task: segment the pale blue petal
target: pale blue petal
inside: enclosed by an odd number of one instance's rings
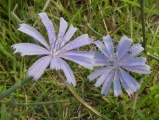
[[[79,56],[88,58],[94,60],[94,56],[91,52],[87,52],[83,51],[74,50],[72,51],[68,51],[60,54],[59,56],[68,55],[75,56]]]
[[[97,60],[104,61],[106,62],[108,58],[104,55],[96,51],[92,50],[88,51],[95,56],[93,57]]]
[[[133,72],[135,72],[141,74],[150,74],[151,73],[150,68],[148,65],[134,65],[130,66],[121,66],[124,68]]]
[[[104,57],[104,55],[99,53],[99,52],[92,50],[90,50],[90,53],[94,55],[95,62],[93,66],[105,66],[107,63],[108,57],[107,59],[105,55]]]
[[[70,60],[79,64],[87,68],[88,68],[92,69],[95,62],[94,57],[94,55],[92,53],[88,52],[73,50],[75,51],[68,51],[59,55],[59,57],[60,57]]]
[[[124,70],[120,69],[120,73],[122,78],[130,89],[132,90],[130,90],[131,92],[130,93],[132,94],[137,91],[137,90],[140,86],[141,85],[137,82],[136,81],[133,77],[126,72]]]
[[[133,57],[134,57],[143,51],[145,49],[140,45],[142,44],[137,44],[133,45],[123,57],[121,60],[122,61],[124,61]]]
[[[75,86],[76,86],[76,82],[72,71],[68,64],[63,60],[61,58],[57,57],[56,57],[52,59],[51,62],[50,69],[62,70],[64,73],[66,77],[67,81],[67,83],[71,84],[71,83]]]
[[[67,41],[69,41],[77,30],[78,29],[72,26],[74,25],[71,24],[68,30],[64,36],[63,41],[62,47]]]
[[[60,20],[60,25],[59,29],[58,38],[60,40],[62,40],[66,31],[68,25],[67,21],[63,20],[65,19],[61,17]]]
[[[109,77],[111,73],[112,75],[112,69],[110,68],[108,68],[104,71],[106,72],[102,74],[99,78],[100,79],[97,79],[96,83],[94,85],[95,87],[99,87],[102,83],[103,85],[103,83],[108,77],[108,75]]]
[[[104,94],[106,97],[108,95],[112,82],[114,75],[114,71],[110,73],[110,74],[106,79],[102,87],[101,94]]]
[[[76,86],[76,82],[72,71],[68,64],[64,61],[61,59],[61,63],[63,64],[62,69],[66,77],[68,83],[71,84],[71,83],[75,86]]]
[[[50,66],[50,69],[52,70],[56,69],[54,70],[60,70],[62,67],[61,61],[59,61],[59,57],[56,57],[52,58]]]
[[[124,66],[128,66],[141,65],[145,65],[146,59],[147,58],[142,57],[138,57],[136,58],[132,58],[128,59],[121,64]]]
[[[119,77],[120,81],[122,84],[124,88],[130,97],[134,92],[127,84],[121,75],[121,73],[118,74],[120,74]]]
[[[49,55],[50,53],[48,50],[38,45],[29,43],[17,43],[19,44],[15,44],[10,47],[14,47],[12,48],[15,49],[14,54],[18,52],[22,55],[20,56],[31,55]]]
[[[95,63],[93,64],[94,68],[96,66],[106,66],[107,63],[105,61],[95,60]]]
[[[122,91],[119,78],[118,72],[116,70],[114,78],[114,96],[116,97],[120,95]]]
[[[119,42],[117,49],[117,57],[119,61],[128,51],[129,50],[132,43],[132,40],[128,38],[125,36],[123,36]]]
[[[84,34],[78,37],[72,41],[70,42],[61,49],[61,51],[66,51],[76,49],[90,44],[93,43],[93,39],[88,37],[88,35],[86,34]]]
[[[87,78],[90,82],[91,81],[96,78],[103,74],[104,73],[108,73],[108,71],[110,68],[103,67],[105,68],[101,68],[97,70],[96,70],[90,74]]]
[[[94,42],[96,45],[103,53],[107,58],[111,58],[110,54],[108,50],[107,48],[106,50],[106,48],[102,42],[98,40]]]
[[[34,28],[29,25],[25,24],[21,24],[19,29],[18,30],[22,32],[27,34],[28,35],[29,35],[34,38],[38,41],[48,49],[49,49],[49,46],[42,35],[41,34],[40,32],[39,32]]]
[[[106,47],[109,52],[109,54],[111,58],[114,57],[114,45],[111,37],[109,36],[111,35],[106,35],[108,36],[104,36],[103,39],[104,43]]]
[[[89,58],[80,56],[72,55],[63,54],[62,56],[61,54],[61,57],[66,59],[69,60],[73,61],[73,62],[77,63],[82,66],[90,69],[93,69],[94,60],[90,59]]]
[[[42,22],[44,25],[47,31],[48,36],[50,44],[51,45],[56,39],[56,34],[53,23],[52,22],[48,17],[46,13],[39,13],[40,19],[41,17]]]
[[[45,70],[49,65],[52,58],[49,56],[45,56],[41,58],[34,63],[29,69],[27,73],[27,77],[33,77],[34,80],[38,80],[44,72]]]

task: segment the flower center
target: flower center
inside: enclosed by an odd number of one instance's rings
[[[119,67],[120,69],[121,64],[117,59],[115,56],[114,58],[109,61],[108,64],[110,66],[118,69]]]
[[[58,49],[58,45],[54,43],[53,42],[50,46],[50,56],[53,57],[58,56],[59,52]]]

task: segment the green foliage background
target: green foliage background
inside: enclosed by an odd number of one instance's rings
[[[133,40],[134,43],[142,43],[142,30],[140,8],[139,1],[135,0],[59,0],[0,0],[0,92],[4,91],[14,85],[14,84],[23,80],[29,67],[39,58],[37,57],[29,56],[21,57],[19,54],[13,55],[13,50],[10,46],[16,43],[27,42],[33,42],[32,38],[16,30],[19,26],[20,20],[23,22],[33,26],[41,32],[45,37],[47,41],[46,31],[37,14],[41,12],[46,12],[54,24],[58,33],[59,18],[64,17],[71,25],[71,23],[78,28],[74,38],[83,33],[88,33],[90,37],[101,40],[103,35],[110,34],[114,40],[119,41],[122,36],[126,35]],[[118,97],[114,97],[113,92],[113,87],[112,87],[108,96],[106,97],[100,95],[101,88],[95,88],[94,85],[95,81],[89,82],[86,78],[92,71],[82,67],[74,63],[68,61],[73,70],[77,82],[76,91],[87,103],[101,113],[108,116],[112,120],[120,120],[124,119],[133,120],[157,120],[159,117],[159,81],[158,83],[159,75],[159,65],[158,61],[149,56],[152,55],[159,57],[159,0],[145,0],[145,8],[144,6],[145,13],[147,49],[148,56],[145,52],[141,54],[147,58],[147,64],[151,66],[152,74],[144,77],[137,99],[135,110],[132,109],[133,107],[135,95],[129,97],[125,91]],[[100,118],[91,112],[78,102],[57,76],[54,71],[47,69],[42,77],[36,82],[32,80],[18,89],[9,96],[0,101],[0,116],[1,120],[61,120],[102,120]],[[63,100],[59,103],[31,105],[17,104],[20,103],[34,103],[52,101],[56,101],[59,100]],[[142,77],[142,76],[134,73],[130,73],[139,83]],[[98,50],[95,46],[91,45],[80,49],[87,51],[91,49]]]

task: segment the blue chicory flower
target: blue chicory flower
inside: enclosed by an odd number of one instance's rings
[[[103,66],[103,67],[97,70],[96,70],[88,76],[88,79],[91,81],[96,78],[98,78],[94,86],[97,87],[98,87],[103,84],[101,92],[101,94],[105,94],[103,95],[107,96],[113,81],[114,85],[114,96],[118,96],[121,94],[122,90],[120,84],[121,83],[125,89],[129,96],[135,92],[136,92],[140,85],[132,76],[127,73],[124,69],[129,70],[133,72],[144,74],[150,74],[150,68],[149,66],[145,64],[146,60],[146,58],[142,57],[134,57],[144,50],[144,48],[140,45],[142,44],[136,44],[132,46],[131,47],[132,42],[133,41],[125,36],[122,37],[118,45],[117,50],[117,54],[114,54],[114,46],[111,37],[108,35],[103,37],[104,44],[100,41],[99,40],[95,42],[96,46],[101,50],[103,54],[101,54],[95,51],[92,51],[95,55],[96,62],[94,66]]]
[[[92,65],[94,62],[94,56],[88,52],[73,50],[87,45],[93,43],[93,39],[89,38],[87,34],[83,34],[78,37],[72,41],[68,43],[67,43],[72,37],[76,31],[77,29],[71,24],[68,30],[66,31],[68,24],[62,17],[60,19],[60,23],[59,32],[57,36],[56,34],[53,23],[49,19],[46,13],[39,13],[39,15],[47,31],[48,36],[50,45],[46,42],[43,36],[34,28],[29,25],[25,24],[21,24],[19,29],[18,30],[29,35],[30,36],[34,38],[39,42],[40,42],[42,46],[36,44],[28,43],[18,43],[11,46],[15,49],[14,53],[20,52],[21,56],[30,55],[44,55],[44,56],[37,60],[29,69],[27,73],[27,77],[33,77],[34,80],[38,80],[48,66],[50,65],[50,69],[61,70],[63,71],[66,77],[68,83],[70,84],[72,83],[75,87],[76,83],[76,82],[72,71],[68,64],[61,58],[63,58],[77,63],[87,68],[92,69]]]

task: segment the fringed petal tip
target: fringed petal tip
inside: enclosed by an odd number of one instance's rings
[[[15,46],[17,44],[13,44],[11,47],[11,48],[16,49]]]
[[[87,78],[90,83],[92,81],[89,76]]]
[[[74,28],[74,31],[77,31],[79,29],[73,26],[73,24],[70,24],[70,26],[73,30]]]
[[[136,85],[136,89],[132,90],[131,92],[127,92],[130,98],[134,93],[136,93],[140,87],[140,85],[139,83],[137,87]]]
[[[29,69],[26,74],[27,79],[28,78],[32,78],[35,82],[39,80],[38,79],[42,76],[37,76],[29,72]]]
[[[66,27],[67,29],[68,23],[63,17],[60,17],[60,27],[62,28],[62,26],[61,25],[65,25],[65,29]],[[59,31],[60,33],[62,29],[61,30],[59,28]],[[65,30],[64,29],[64,31],[65,31]]]
[[[107,97],[109,95],[101,91],[101,93],[99,93],[105,97]]]
[[[121,39],[125,39],[125,40],[133,42],[133,40],[129,38],[125,35],[123,35]]]
[[[27,79],[28,78],[32,78],[35,82],[37,82],[39,78],[36,78],[36,77],[32,75],[26,74]]]
[[[94,84],[95,89],[96,88],[97,88],[101,86],[102,85],[98,85],[97,82]]]
[[[127,89],[126,92],[130,98],[135,92],[136,94],[137,90],[141,87],[139,86],[135,91],[127,92]],[[121,95],[123,93],[117,93],[115,94],[114,92],[114,97],[117,97]]]
[[[89,82],[93,81],[95,79],[91,79],[93,78],[89,75],[87,78]]]
[[[111,39],[111,37],[108,33],[108,35],[102,37],[102,39]]]
[[[132,97],[134,93],[136,93],[138,89],[135,91],[133,91],[130,93],[127,92],[127,94],[130,96],[128,97]]]
[[[148,74],[151,74],[152,72],[150,69]]]
[[[60,17],[60,20],[65,21],[67,21],[62,17]]]
[[[86,39],[89,39],[91,45],[92,44],[95,42],[94,39],[94,38],[89,37],[88,34],[81,34],[86,36],[85,40]]]
[[[24,24],[26,23],[22,23],[18,25],[20,26],[20,27]],[[19,29],[20,28],[16,29],[19,30]]]
[[[93,38],[92,38],[90,38],[93,44],[94,40]]]
[[[24,56],[22,52],[16,47],[19,45],[16,44],[14,44],[10,47],[13,48],[14,52],[12,53],[15,54],[19,52],[21,56]]]
[[[41,15],[46,15],[46,16],[48,15],[44,12],[38,13],[39,17]]]
[[[20,25],[19,23],[19,28],[17,30],[21,31],[21,28],[26,25],[28,24],[22,23]]]
[[[121,95],[121,92],[120,94],[114,94],[114,97],[119,97],[117,96]]]
[[[75,88],[76,84],[76,83],[68,81],[65,81],[65,84],[70,85],[72,84]]]

